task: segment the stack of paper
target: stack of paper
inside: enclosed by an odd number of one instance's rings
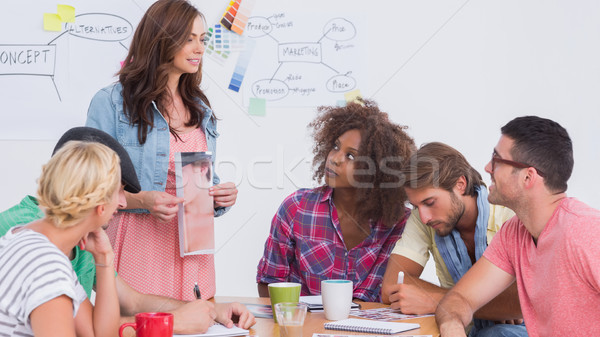
[[[300,296],[300,302],[304,303],[308,305],[308,311],[315,312],[323,311],[322,295],[315,295],[313,296]],[[352,302],[351,307],[351,309],[359,309],[360,305],[356,303]]]

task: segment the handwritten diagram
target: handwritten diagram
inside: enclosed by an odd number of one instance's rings
[[[57,41],[66,34],[84,39],[106,42],[117,42],[127,49],[121,42],[133,35],[133,25],[125,19],[116,15],[104,13],[87,13],[78,15],[73,23],[64,23],[64,31],[59,35],[46,44],[0,44],[0,76],[44,76],[49,77],[56,91],[58,100],[62,101],[59,89],[55,80],[55,72],[57,60]]]
[[[252,97],[265,99],[272,106],[314,106],[327,104],[331,105],[342,99],[344,93],[358,88],[365,89],[365,83],[363,78],[366,71],[360,34],[358,20],[348,16],[333,17],[320,14],[307,15],[283,13],[262,16],[256,15],[248,19],[245,35],[257,42],[252,59],[246,72],[245,87],[246,102]]]

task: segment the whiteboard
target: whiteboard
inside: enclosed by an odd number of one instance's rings
[[[554,119],[567,128],[574,142],[575,166],[568,194],[600,209],[600,185],[596,178],[600,162],[600,64],[600,48],[596,37],[600,35],[600,2],[591,0],[571,1],[463,1],[451,0],[421,1],[257,0],[253,11],[262,16],[283,12],[304,28],[302,32],[279,36],[280,43],[317,41],[329,18],[347,17],[356,24],[358,61],[351,64],[353,73],[362,71],[355,84],[364,96],[376,100],[395,122],[405,125],[417,144],[433,141],[445,142],[460,150],[489,183],[489,176],[483,170],[500,135],[499,128],[514,117],[533,114]],[[205,57],[202,85],[220,121],[216,171],[223,180],[236,182],[239,190],[238,202],[228,214],[216,219],[216,242],[217,295],[256,296],[255,273],[272,217],[283,199],[298,188],[314,186],[311,176],[312,144],[306,126],[315,116],[314,103],[289,105],[268,101],[265,116],[251,116],[247,112],[248,85],[265,74],[273,74],[275,63],[269,61],[252,69],[252,60],[275,58],[278,45],[260,46],[261,40],[255,45],[240,92],[228,89],[240,52],[232,52],[227,62]],[[40,66],[41,75],[0,75],[0,99],[4,105],[0,114],[0,152],[3,156],[0,210],[16,204],[25,194],[34,194],[40,166],[46,162],[57,139],[69,127],[83,124],[90,99],[97,90],[111,83],[126,53],[130,36],[121,41],[103,41],[42,31],[42,13],[56,12],[56,3],[38,0],[21,0],[4,4],[7,15],[0,23],[0,45],[28,45],[33,52],[42,46],[55,45],[54,68]],[[98,13],[114,15],[135,26],[151,1],[143,0],[69,1],[79,14]],[[228,2],[215,0],[192,1],[205,13],[209,25],[217,23]],[[327,66],[308,67],[303,72],[323,76],[328,70]],[[337,98],[326,98],[324,104],[336,104]],[[55,78],[46,76],[52,70]]]

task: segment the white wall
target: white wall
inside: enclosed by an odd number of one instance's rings
[[[600,203],[596,174],[600,165],[600,141],[599,130],[600,48],[593,37],[600,35],[600,3],[593,1],[429,1],[337,1],[289,1],[257,0],[255,10],[296,11],[309,9],[338,15],[345,11],[362,13],[369,37],[364,40],[368,61],[360,65],[368,71],[368,82],[360,84],[360,90],[367,97],[375,99],[394,121],[406,125],[418,144],[434,140],[445,142],[459,149],[490,182],[483,170],[499,137],[499,128],[515,116],[534,114],[554,119],[567,128],[574,142],[575,166],[568,193],[599,209]],[[240,191],[237,204],[230,212],[216,221],[218,295],[256,295],[255,273],[272,217],[283,198],[299,187],[311,186],[311,144],[305,125],[314,117],[315,107],[267,108],[267,117],[249,117],[244,109],[242,95],[226,89],[235,61],[223,66],[207,60],[203,85],[219,118],[218,171],[223,181],[235,181]],[[16,204],[25,194],[33,194],[41,166],[48,158],[59,135],[69,127],[83,123],[88,102],[95,91],[111,81],[114,65],[125,50],[119,45],[93,43],[70,37],[63,42],[69,46],[68,62],[57,65],[56,81],[64,93],[64,102],[55,102],[53,87],[47,89],[45,80],[0,75],[0,98],[4,105],[0,117],[1,191],[0,210]],[[40,8],[33,19],[0,24],[0,29],[14,34],[0,38],[0,43],[48,43],[50,35],[39,33],[39,13],[55,10],[41,1],[28,0],[9,5],[17,11],[30,13],[32,8]],[[135,25],[150,1],[71,1],[82,9],[119,13]],[[195,4],[205,13],[210,24],[223,13],[226,1],[195,0]],[[49,128],[44,106],[55,114],[64,109],[76,115],[71,122]],[[262,50],[255,50],[254,57],[260,57]],[[381,18],[381,12],[396,14]],[[427,277],[435,279],[430,268]]]

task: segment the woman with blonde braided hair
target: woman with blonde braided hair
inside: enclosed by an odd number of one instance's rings
[[[117,297],[113,264],[114,254],[102,228],[125,200],[121,185],[120,161],[118,155],[108,147],[99,143],[71,141],[62,147],[43,168],[39,181],[38,198],[46,216],[41,219],[20,227],[15,227],[0,239],[0,323],[0,335],[71,336],[115,336],[119,325],[119,305]],[[90,252],[94,258],[97,268],[96,304],[92,306],[79,282],[67,256],[76,245]]]

